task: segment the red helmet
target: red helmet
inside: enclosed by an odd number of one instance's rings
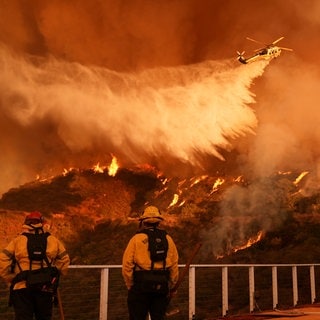
[[[25,219],[24,224],[30,225],[32,224],[36,224],[43,223],[43,217],[40,212],[36,211],[34,211],[27,215]]]

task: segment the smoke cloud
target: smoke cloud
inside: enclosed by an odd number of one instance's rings
[[[230,191],[222,205],[222,214],[228,215],[230,202],[240,216],[243,211],[251,212],[262,196],[261,181],[278,171],[305,170],[312,172],[312,181],[308,185],[308,194],[318,191],[319,171],[319,148],[320,136],[318,107],[320,96],[318,85],[320,78],[318,61],[320,53],[318,49],[320,6],[318,1],[272,0],[262,5],[253,0],[236,1],[196,0],[151,2],[146,0],[122,1],[84,1],[40,0],[30,3],[23,0],[1,2],[0,41],[0,121],[1,131],[0,192],[34,179],[36,175],[45,176],[62,172],[64,167],[90,167],[99,161],[110,163],[111,154],[115,155],[123,166],[145,162],[155,165],[165,172],[179,174],[185,166],[204,171],[214,168],[217,161],[225,163],[225,168],[237,167],[240,172],[259,184],[251,183],[247,201],[243,201],[242,190]],[[244,39],[250,37],[268,44],[282,36],[286,37],[278,44],[294,49],[293,53],[284,51],[279,58],[268,63],[260,62],[242,66],[236,60],[236,51],[246,51],[245,56],[249,56],[260,45]],[[267,203],[277,203],[275,194],[273,200]],[[277,213],[275,204],[271,212]]]

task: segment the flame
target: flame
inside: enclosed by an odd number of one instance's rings
[[[97,164],[93,166],[93,171],[96,173],[102,173],[104,172],[104,168],[106,167],[101,167],[99,161]]]
[[[298,177],[297,177],[293,183],[296,185],[310,172],[307,171],[302,172]]]
[[[243,250],[250,247],[254,244],[260,241],[262,238],[264,234],[263,231],[259,231],[256,236],[249,238],[249,239],[246,244],[239,246],[236,247],[231,250],[234,252],[236,252],[240,250]]]
[[[173,199],[169,206],[168,207],[169,209],[172,205],[173,207],[176,203],[177,205],[177,203],[179,199],[179,195],[178,194],[174,194]]]
[[[162,180],[161,181],[164,186],[168,181],[168,178],[166,178]]]
[[[179,205],[180,208],[182,205],[185,205],[183,204],[187,201],[183,200]]]
[[[197,184],[203,180],[204,180],[209,177],[207,176],[209,175],[203,175],[197,178],[198,177],[195,177],[190,179],[191,183],[190,188],[194,186],[196,184]]]
[[[218,186],[222,185],[225,181],[226,180],[222,178],[218,178],[213,185],[212,189],[210,193],[211,194],[217,191],[218,190]]]
[[[234,182],[238,182],[239,183],[244,181],[244,179],[242,175],[238,176],[238,177],[234,179]]]
[[[109,175],[114,177],[115,176],[117,172],[119,167],[118,164],[117,160],[115,156],[113,156],[112,159],[111,163],[108,167],[108,173]]]
[[[94,173],[104,173],[107,168],[109,176],[115,176],[118,170],[119,166],[117,160],[115,156],[112,156],[112,160],[109,166],[101,166],[99,162],[95,165],[94,164],[93,169]]]
[[[64,176],[65,176],[69,173],[73,171],[81,172],[80,171],[80,169],[78,168],[71,167],[68,169],[64,168],[62,174]]]
[[[278,171],[278,174],[281,175],[290,175],[291,173],[291,171]]]

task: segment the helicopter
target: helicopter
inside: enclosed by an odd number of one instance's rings
[[[238,56],[237,60],[241,63],[246,64],[256,61],[263,60],[270,60],[279,56],[282,50],[291,51],[293,51],[293,49],[282,47],[276,46],[277,43],[283,39],[285,37],[281,37],[270,44],[264,44],[261,42],[248,37],[246,39],[254,42],[259,44],[263,44],[265,46],[254,51],[255,52],[257,52],[252,56],[248,58],[244,58],[243,54],[244,55],[245,51],[241,52],[243,53],[237,52]]]

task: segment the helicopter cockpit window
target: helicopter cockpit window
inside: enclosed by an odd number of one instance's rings
[[[267,54],[268,50],[267,52],[267,49],[264,49],[260,51],[259,54],[262,55]]]

